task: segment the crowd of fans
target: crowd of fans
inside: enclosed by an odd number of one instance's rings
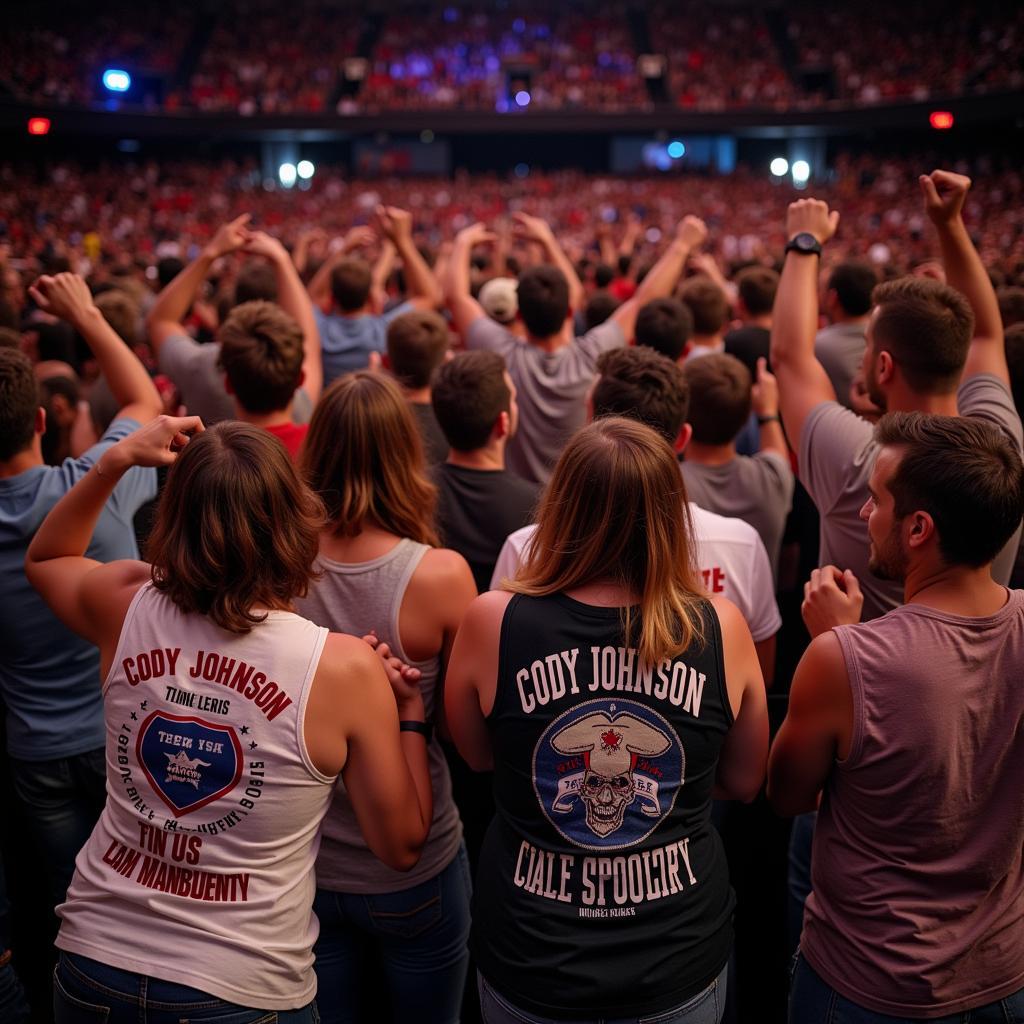
[[[79,105],[110,101],[99,80],[104,68],[121,66],[162,82],[158,90],[139,87],[120,101],[174,110],[278,114],[458,109],[515,112],[569,108],[609,112],[649,110],[666,101],[694,111],[874,104],[1021,89],[1024,28],[1020,11],[989,2],[891,7],[879,2],[849,10],[796,3],[766,14],[762,8],[720,8],[696,0],[684,7],[660,2],[630,12],[593,0],[580,0],[554,9],[538,4],[503,6],[445,3],[375,13],[335,8],[307,0],[283,8],[266,0],[233,0],[212,10],[185,3],[169,27],[153,8],[107,4],[99,14],[83,6],[60,6],[47,27],[27,23],[17,7],[4,12],[0,59],[0,86],[16,99]],[[636,61],[645,52],[665,56],[667,96],[649,87]],[[348,62],[357,57],[359,70],[350,75]],[[525,91],[530,103],[515,101]]]

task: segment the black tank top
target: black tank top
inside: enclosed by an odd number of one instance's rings
[[[522,1009],[551,1018],[638,1016],[674,1007],[711,984],[726,962],[731,948],[734,899],[721,842],[710,822],[711,796],[721,744],[733,721],[725,685],[720,625],[710,602],[701,606],[706,642],[652,667],[641,664],[635,649],[624,646],[621,609],[589,606],[560,594],[538,599],[517,595],[509,603],[502,625],[495,706],[488,720],[493,748],[496,812],[483,846],[475,891],[471,947],[481,972],[495,988]]]

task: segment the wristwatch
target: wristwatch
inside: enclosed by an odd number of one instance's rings
[[[822,251],[821,243],[813,235],[808,232],[800,232],[793,237],[788,243],[785,248],[786,254],[792,251],[802,254],[812,254],[820,256]]]

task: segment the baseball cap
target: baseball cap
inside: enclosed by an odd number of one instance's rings
[[[518,311],[517,292],[517,280],[507,277],[497,277],[489,280],[482,285],[479,294],[479,300],[480,304],[489,317],[502,324],[508,324],[514,319]]]

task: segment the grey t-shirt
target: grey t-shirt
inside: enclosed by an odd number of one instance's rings
[[[785,522],[792,504],[794,477],[788,461],[776,452],[762,451],[753,456],[737,456],[723,465],[706,465],[687,461],[680,464],[688,499],[703,508],[721,515],[741,519],[753,526],[763,540],[771,564],[773,580],[777,583],[779,557]]]
[[[519,429],[507,446],[506,457],[508,468],[525,479],[544,484],[570,436],[585,421],[585,397],[595,375],[597,359],[605,351],[624,346],[627,340],[618,324],[609,320],[571,343],[551,353],[518,338],[504,327],[484,316],[471,323],[466,335],[467,348],[496,351],[503,356],[516,389],[520,415]]]
[[[168,376],[181,393],[182,401],[190,415],[198,415],[206,426],[225,420],[235,419],[234,400],[224,387],[224,372],[218,365],[220,347],[218,343],[200,344],[190,337],[184,334],[169,336],[158,349],[158,363],[160,371]],[[301,387],[295,394],[292,415],[293,422],[308,423],[312,413],[312,403],[307,393]]]
[[[862,362],[865,345],[865,323],[846,322],[829,325],[818,332],[815,341],[815,355],[824,368],[832,383],[838,402],[850,409],[850,390],[853,379]]]
[[[878,448],[873,438],[873,425],[835,402],[820,403],[807,418],[800,438],[799,475],[821,515],[820,563],[854,571],[865,597],[862,622],[879,616],[904,603],[902,584],[877,579],[868,569],[869,541],[866,524],[858,515],[868,496],[867,484]],[[994,376],[983,374],[970,377],[960,385],[957,398],[960,415],[982,418],[1003,429],[1020,450],[1022,446],[1022,427],[1008,387]],[[1009,581],[1020,536],[1020,529],[994,560],[993,579],[1004,585]]]

